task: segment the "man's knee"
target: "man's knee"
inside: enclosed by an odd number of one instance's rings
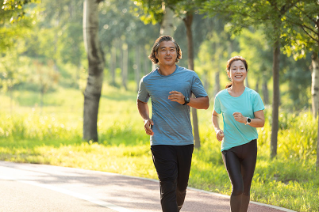
[[[176,182],[175,182],[172,180],[164,180],[166,181],[161,181],[160,183],[161,189],[161,193],[164,195],[169,193],[177,191],[176,190]]]

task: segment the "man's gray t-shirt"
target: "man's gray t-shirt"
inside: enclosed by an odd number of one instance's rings
[[[152,119],[154,123],[152,127],[154,134],[150,139],[151,141],[151,145],[172,145],[176,146],[193,144],[193,139],[192,128],[190,120],[190,107],[187,105],[182,105],[168,99],[169,92],[174,91],[180,92],[186,97],[191,97],[192,92],[197,97],[205,97],[207,94],[198,76],[195,72],[176,65],[176,70],[170,75],[166,76],[159,74],[158,69],[154,70],[141,79],[137,98],[143,102],[148,102],[149,97],[151,97],[152,107]]]

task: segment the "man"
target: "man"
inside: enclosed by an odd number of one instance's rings
[[[176,65],[182,55],[181,49],[172,37],[168,36],[161,36],[155,42],[149,57],[153,63],[158,64],[158,68],[153,71],[141,79],[138,93],[137,102],[138,110],[144,121],[144,128],[146,133],[151,136],[151,149],[154,163],[160,182],[160,188],[161,204],[163,212],[178,212],[181,208],[185,199],[191,164],[191,160],[194,146],[193,142],[192,127],[190,121],[190,107],[201,109],[208,109],[209,105],[209,99],[200,80],[195,72]],[[152,106],[152,119],[149,117],[148,100],[151,96]],[[191,97],[192,92],[197,98]]]

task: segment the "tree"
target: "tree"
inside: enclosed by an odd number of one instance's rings
[[[312,108],[313,116],[316,117],[319,111],[319,61],[318,57],[319,49],[319,9],[319,3],[311,0],[307,0],[297,4],[296,7],[289,11],[286,17],[288,23],[286,25],[289,29],[288,33],[284,37],[291,43],[291,47],[287,46],[285,49],[288,55],[293,54],[296,60],[305,57],[307,52],[312,52],[312,66],[311,64],[312,72],[312,85],[311,89],[312,97]]]
[[[223,14],[231,18],[232,30],[235,33],[240,33],[241,30],[250,26],[262,27],[268,39],[272,42],[273,50],[273,90],[272,113],[271,151],[271,158],[274,158],[277,154],[278,121],[280,92],[279,87],[279,72],[280,56],[281,36],[284,30],[282,21],[285,14],[301,0],[265,0],[259,1],[249,0],[245,1],[235,0],[237,1],[229,0],[225,0],[223,1],[207,1],[204,6],[203,12],[212,12],[214,15],[219,14]]]
[[[286,18],[288,23],[287,26],[289,30],[289,34],[287,33],[285,37],[287,39],[291,42],[293,48],[287,48],[289,53],[293,53],[296,59],[300,58],[305,57],[305,51],[312,51],[312,66],[311,64],[312,72],[312,86],[311,90],[312,96],[312,110],[314,118],[318,116],[319,110],[319,57],[318,59],[319,47],[319,1],[306,0],[298,3],[287,15]],[[317,157],[316,166],[319,170],[319,137],[318,135],[317,148]],[[318,124],[318,134],[319,132],[319,122]],[[296,25],[300,30],[296,29]]]
[[[168,6],[170,5],[165,5],[165,1],[162,2],[163,15],[163,19],[161,23],[160,34],[160,36],[165,35],[173,36],[174,34],[175,29],[174,28],[174,11]]]
[[[268,70],[271,70],[272,58],[271,50],[270,52],[271,47],[266,41],[266,35],[260,29],[258,30],[251,28],[249,29],[243,29],[241,34],[238,38],[240,49],[240,55],[244,56],[249,63],[249,74],[246,76],[254,76],[256,80],[256,84],[255,89],[258,93],[259,87],[259,82],[263,83],[262,84],[262,93],[264,104],[269,104],[268,88],[267,84],[271,77],[271,72]]]
[[[98,5],[102,0],[85,0],[83,7],[83,33],[84,41],[86,49],[88,61],[88,72],[87,85],[84,94],[84,103],[83,126],[83,139],[87,141],[98,141],[97,124],[99,103],[101,94],[103,79],[104,60],[104,56],[102,51],[100,45],[98,37],[98,19]]]

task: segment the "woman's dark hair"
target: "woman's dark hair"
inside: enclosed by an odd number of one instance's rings
[[[247,62],[243,57],[239,56],[235,56],[231,58],[227,61],[226,70],[228,73],[230,70],[231,64],[235,61],[242,61],[245,67],[247,73],[248,71],[248,66]],[[225,88],[230,88],[232,86],[232,82],[231,82],[227,84]]]
[[[148,57],[154,64],[157,64],[159,62],[157,58],[155,53],[157,53],[161,42],[166,41],[171,41],[175,44],[177,55],[176,61],[174,62],[178,62],[182,57],[182,52],[179,46],[173,38],[174,37],[168,36],[160,36],[155,42],[152,48],[151,53]]]

